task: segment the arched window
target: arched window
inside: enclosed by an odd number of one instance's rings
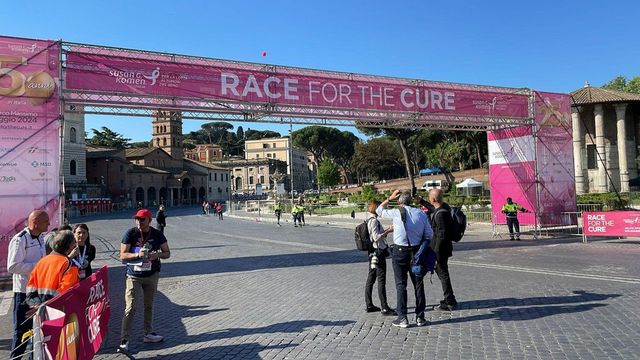
[[[71,127],[70,130],[70,142],[73,143],[77,143],[77,132],[75,128],[73,127]]]
[[[167,139],[165,138],[163,138],[163,146],[166,146],[167,144]]]
[[[70,175],[77,175],[77,165],[75,160],[71,160],[70,163]]]

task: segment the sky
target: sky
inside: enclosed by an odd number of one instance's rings
[[[217,1],[111,0],[107,2],[91,1],[50,1],[30,0],[3,7],[0,13],[0,35],[64,41],[279,65],[397,77],[498,86],[531,88],[544,91],[567,93],[578,89],[588,82],[593,86],[600,86],[619,75],[631,78],[640,75],[640,39],[638,35],[637,16],[640,12],[640,1],[544,0],[530,2],[486,0],[440,1],[352,1],[346,0],[296,1]],[[86,130],[105,126],[135,141],[148,141],[151,137],[151,119],[97,115],[86,115]],[[273,130],[285,135],[289,127],[262,123],[231,123],[244,129]],[[203,121],[187,120],[183,126],[184,132],[198,130]],[[341,128],[354,132],[356,128]]]

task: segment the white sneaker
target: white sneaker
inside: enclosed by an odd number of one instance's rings
[[[117,350],[117,352],[122,353],[126,353],[128,350],[128,340],[122,340]]]
[[[144,335],[144,337],[143,341],[146,343],[155,343],[162,342],[164,338],[163,336],[159,335],[154,332],[152,332]]]

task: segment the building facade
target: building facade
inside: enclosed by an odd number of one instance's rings
[[[287,164],[287,169],[286,174],[289,176],[287,180],[291,184],[291,174],[293,179],[293,189],[297,191],[303,191],[307,189],[311,189],[313,186],[310,176],[307,153],[306,151],[294,147],[292,148],[290,144],[290,138],[285,137],[279,138],[268,138],[256,140],[249,140],[245,141],[245,160],[273,159],[283,161]],[[289,189],[291,185],[285,187]]]
[[[576,188],[577,194],[592,193],[600,193],[613,191],[626,192],[631,190],[629,180],[638,177],[638,164],[640,152],[640,95],[607,89],[592,87],[588,85],[571,93],[573,101],[572,110],[574,161]]]

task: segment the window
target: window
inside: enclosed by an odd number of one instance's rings
[[[596,145],[592,144],[588,144],[587,147],[587,169],[597,169],[597,156]]]
[[[71,160],[70,163],[70,175],[77,175],[77,167],[76,162],[75,160]]]
[[[211,181],[211,173],[209,173],[209,181]],[[209,191],[210,193],[210,190]]]
[[[276,148],[277,147],[275,142],[274,144],[273,142],[273,148]]]
[[[119,167],[119,171],[122,172],[123,172],[123,165],[120,165]]]
[[[260,183],[264,183],[264,177],[262,174],[260,177]]]
[[[267,158],[271,158],[271,154],[269,153],[266,154]]]
[[[217,181],[217,173],[214,173],[214,181]]]
[[[272,156],[274,158],[276,158],[276,153],[273,153]]]
[[[227,172],[226,177],[226,181],[229,181],[229,175]]]
[[[256,154],[256,159],[259,159],[260,158],[260,154]]]
[[[263,144],[263,148],[269,148],[269,144]]]
[[[70,130],[70,142],[72,143],[76,143],[77,141],[77,132],[75,128],[73,127],[71,127]]]
[[[252,174],[250,177],[249,175],[249,183],[251,186],[254,182],[254,179]]]

